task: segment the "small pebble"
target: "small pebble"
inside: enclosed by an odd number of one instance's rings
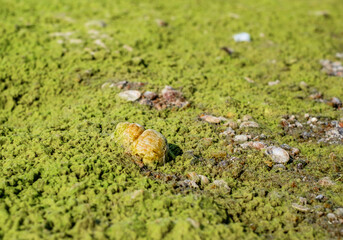
[[[143,96],[146,98],[150,100],[154,100],[157,96],[157,94],[155,92],[147,91],[145,92],[144,92]]]
[[[71,39],[70,38],[69,43],[74,44],[81,44],[83,41],[80,39]]]
[[[228,166],[229,165],[229,161],[228,160],[224,160],[218,163],[218,167],[223,167],[224,168]]]
[[[323,17],[327,17],[325,18],[330,17],[330,13],[324,10],[318,10],[320,11],[316,11],[312,13],[316,16]]]
[[[302,205],[306,205],[307,203],[307,199],[303,197],[299,197],[299,200]]]
[[[168,23],[160,19],[157,19],[155,20],[158,26],[163,27],[167,27],[168,25]]]
[[[333,107],[338,108],[340,108],[342,105],[342,103],[340,99],[336,97],[333,97],[330,102],[331,102]]]
[[[321,60],[320,63],[322,66],[323,67],[322,70],[324,72],[328,75],[331,76],[336,76],[343,77],[343,67],[341,63],[342,62],[332,62],[329,60]]]
[[[195,188],[196,189],[200,187],[196,184],[197,183],[191,180],[184,180],[183,183],[183,185],[187,186],[185,187]]]
[[[197,172],[191,172],[187,174],[187,176],[188,178],[196,183],[200,180],[200,177],[195,173]]]
[[[327,216],[328,220],[331,222],[337,221],[337,218],[335,214],[333,213],[328,213]]]
[[[331,186],[336,184],[328,177],[323,177],[325,178],[320,179],[318,182],[319,185],[324,186]]]
[[[331,129],[327,131],[326,132],[325,134],[328,139],[328,140],[335,139],[340,139],[342,137],[338,129]]]
[[[152,107],[153,106],[153,102],[151,100],[144,98],[143,98],[139,100],[139,104],[144,105],[151,106]]]
[[[86,27],[96,26],[99,27],[106,27],[106,23],[104,21],[100,20],[92,20],[90,21],[89,21],[86,23],[85,24]]]
[[[137,90],[144,86],[146,84],[142,82],[131,82],[125,81],[121,81],[114,84],[114,85],[118,87],[119,89],[132,90]]]
[[[128,90],[123,92],[122,92],[118,94],[119,97],[123,99],[128,101],[132,101],[132,102],[137,100],[141,97],[141,93],[139,91],[133,90]]]
[[[319,201],[325,200],[324,199],[325,197],[321,194],[319,195],[318,195],[314,198]]]
[[[250,115],[244,115],[242,119],[243,122],[246,122],[252,120],[252,116]]]
[[[234,136],[235,135],[235,131],[230,127],[228,127],[225,131],[220,134],[220,135],[227,136]]]
[[[308,86],[308,84],[306,82],[302,81],[301,81],[299,85],[302,89],[306,89]]]
[[[88,32],[89,35],[93,35],[91,36],[94,37],[100,34],[100,32],[96,30],[92,29],[91,28]]]
[[[286,170],[286,167],[282,164],[275,164],[277,165],[273,165],[272,169],[276,170],[283,169],[281,170]]]
[[[252,148],[258,150],[260,150],[266,148],[266,144],[262,142],[246,142],[239,145],[241,146],[241,147],[245,149],[248,148]]]
[[[288,120],[293,123],[296,119],[297,118],[293,115],[291,115]]]
[[[255,81],[248,77],[243,78],[249,83],[255,83]]]
[[[240,143],[240,147],[242,147],[244,149],[251,148],[252,146],[252,142],[245,142],[241,144]]]
[[[221,118],[210,115],[200,115],[199,117],[200,119],[209,123],[219,123],[221,122]]]
[[[280,80],[275,80],[277,81],[272,81],[268,82],[269,87],[270,86],[274,86],[279,84],[280,82]]]
[[[214,182],[213,180],[212,187],[213,188],[223,188],[229,191],[232,189],[228,186],[228,184],[223,180],[215,180]]]
[[[248,122],[243,122],[240,124],[240,128],[247,128],[251,127],[254,128],[258,128],[259,126],[259,124],[253,121],[246,121]]]
[[[252,148],[259,150],[266,148],[266,144],[265,144],[262,142],[253,142],[252,144]]]
[[[309,212],[310,210],[311,209],[305,206],[300,205],[295,203],[292,203],[292,207],[297,210],[301,212]]]
[[[220,116],[219,119],[223,122],[228,121],[228,119],[222,116]]]
[[[105,89],[109,87],[111,83],[107,82],[106,82],[102,84],[101,89]]]
[[[123,48],[129,52],[132,52],[133,50],[133,48],[128,45],[123,45]]]
[[[317,211],[316,214],[318,217],[322,217],[326,214],[322,211]]]
[[[101,41],[103,40],[97,39],[94,41],[95,44],[105,49],[107,49],[107,46]]]
[[[245,32],[241,32],[243,33],[240,33],[233,35],[234,41],[237,42],[250,42],[251,40],[250,34]]]
[[[270,146],[272,147],[268,147],[266,151],[266,154],[270,156],[275,163],[281,163],[283,164],[288,162],[289,160],[289,154],[283,149],[279,147],[278,147]]]
[[[301,160],[296,161],[298,162],[296,166],[297,166],[297,169],[301,170],[307,165],[306,161],[302,160]]]
[[[302,133],[301,136],[302,138],[307,139],[308,139],[312,137],[312,134],[310,132],[306,132],[306,131]]]
[[[177,107],[182,108],[190,106],[190,102],[187,101],[184,97],[182,92],[175,89],[170,86],[165,86],[165,87],[161,92],[161,96],[157,102],[158,104],[156,105],[162,105],[161,108],[166,108],[162,106],[164,105],[169,106],[173,106]],[[161,107],[159,107],[155,106],[157,109]]]
[[[240,17],[241,16],[235,13],[229,13],[229,17],[235,19],[239,19]]]
[[[234,141],[236,142],[240,142],[240,143],[248,141],[248,136],[246,135],[237,135],[234,137]]]
[[[298,148],[291,148],[291,152],[290,153],[293,157],[299,155],[300,151]]]
[[[234,121],[232,120],[228,120],[222,125],[227,126],[228,126],[234,130],[238,128],[238,124]]]
[[[312,118],[311,117],[309,121],[312,123],[314,123],[318,122],[318,119],[315,117]]]
[[[280,147],[286,150],[291,150],[292,147],[286,144],[282,144],[281,146],[280,144]]]
[[[199,222],[194,220],[195,219],[187,218],[187,221],[195,228],[199,228],[200,227],[200,223]]]
[[[338,208],[334,211],[335,215],[336,215],[340,218],[343,218],[343,208]]]
[[[325,208],[321,205],[316,205],[312,207],[314,208],[313,209],[319,213],[325,211]]]
[[[267,138],[267,136],[266,135],[262,133],[259,137],[259,139],[264,140],[268,139]]]
[[[161,92],[164,98],[169,101],[173,101],[176,99],[174,98],[178,98],[182,97],[182,93],[180,91],[176,90],[170,86],[165,86],[165,87]]]
[[[318,93],[314,93],[309,96],[310,99],[315,100],[322,99],[323,97],[323,95],[322,94],[317,92]]]

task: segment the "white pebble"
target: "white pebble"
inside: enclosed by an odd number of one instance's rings
[[[314,117],[310,119],[311,124],[312,123],[315,123],[319,120],[315,117]]]
[[[253,121],[246,121],[248,122],[244,122],[240,124],[240,128],[244,128],[249,127],[258,128],[259,126],[259,124]]]
[[[234,137],[234,141],[237,142],[244,142],[248,141],[248,136],[246,135],[237,135]]]
[[[132,101],[132,102],[137,100],[141,97],[141,93],[139,91],[133,90],[128,90],[123,92],[122,92],[118,94],[119,97],[123,99],[128,101]]]
[[[270,156],[275,163],[281,163],[283,164],[288,162],[290,157],[289,158],[289,154],[283,149],[279,147],[270,146],[272,147],[268,147],[266,151],[266,154]]]
[[[249,42],[251,41],[250,34],[245,32],[241,32],[243,33],[240,33],[233,35],[233,37],[236,43],[237,42]]]
[[[277,81],[272,81],[268,82],[269,87],[270,86],[274,86],[280,83],[280,80],[275,80]]]

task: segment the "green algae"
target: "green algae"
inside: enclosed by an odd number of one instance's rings
[[[319,60],[323,58],[333,59],[334,54],[343,49],[341,12],[343,7],[339,0],[317,1],[186,1],[95,1],[16,1],[2,0],[0,11],[0,146],[0,238],[7,239],[73,238],[82,239],[253,239],[264,238],[287,239],[339,238],[337,227],[330,226],[313,213],[300,213],[290,206],[302,196],[311,199],[311,195],[324,194],[329,200],[325,202],[310,202],[311,209],[318,204],[321,212],[327,213],[343,205],[342,190],[343,146],[301,142],[291,136],[284,135],[279,125],[280,118],[287,114],[301,115],[305,112],[337,119],[342,116],[342,112],[308,99],[309,91],[298,87],[301,81],[329,96],[342,97],[342,78],[329,77],[320,72]],[[173,183],[146,176],[122,151],[111,137],[117,124],[124,121],[135,122],[162,133],[169,143],[179,147],[184,152],[191,151],[204,161],[194,164],[192,160],[181,154],[158,169],[161,173],[185,176],[190,170],[206,176],[211,180],[224,179],[232,189],[231,193],[216,189],[176,189]],[[286,143],[301,150],[301,157],[309,163],[303,170],[295,172],[296,162],[290,163],[285,171],[271,171],[265,163],[266,158],[261,152],[253,151],[231,154],[243,160],[223,169],[214,164],[226,158],[219,153],[229,152],[225,141],[219,137],[220,127],[199,121],[198,116],[204,112],[223,117],[230,113],[237,119],[246,114],[251,114],[261,126],[260,132],[267,134],[272,141],[279,144]],[[125,102],[117,97],[118,89],[101,89],[101,84],[110,81],[124,80],[147,83],[146,90],[160,91],[166,84],[180,89],[193,106],[184,110],[170,109],[160,111],[134,103]],[[253,41],[249,43],[235,43],[231,35],[242,31],[250,32]],[[108,36],[101,39],[108,49],[97,46],[88,31],[93,29]],[[325,175],[336,181],[336,185],[324,188],[313,183]],[[98,26],[86,27],[85,23],[99,19],[105,21],[107,26],[103,28]],[[238,54],[231,57],[219,49],[224,46],[231,46]],[[69,38],[51,36],[57,32],[73,32]],[[329,17],[313,15],[318,10],[325,10],[331,13]],[[160,27],[154,22],[158,18],[168,22],[168,27]],[[271,87],[266,83],[280,79],[281,84]],[[82,39],[82,44],[71,44],[68,39]],[[124,50],[124,44],[133,47],[132,53]],[[243,77],[254,79],[254,85],[245,81]],[[329,157],[332,152],[338,157],[333,159]]]

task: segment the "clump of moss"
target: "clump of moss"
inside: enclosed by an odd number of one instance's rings
[[[319,59],[339,60],[334,57],[343,44],[340,30],[343,26],[341,14],[343,6],[338,0],[302,2],[291,1],[277,2],[269,0],[259,2],[248,0],[238,2],[208,1],[140,1],[110,1],[104,0],[88,3],[81,1],[44,1],[30,0],[19,2],[5,0],[0,9],[0,143],[0,238],[8,239],[35,238],[129,238],[176,239],[180,238],[212,239],[301,238],[312,239],[341,237],[338,223],[329,223],[328,215],[343,205],[341,176],[343,152],[340,144],[300,141],[297,134],[286,134],[279,121],[284,115],[301,116],[305,113],[324,118],[341,119],[342,111],[312,100],[307,96],[319,92],[329,97],[342,97],[341,78],[328,76],[320,71]],[[265,162],[266,157],[263,152],[251,149],[234,152],[228,140],[220,136],[223,126],[199,121],[197,117],[204,113],[238,119],[249,113],[262,127],[253,131],[241,129],[237,133],[256,135],[265,134],[267,142],[279,146],[285,143],[300,150],[301,154],[282,169],[273,169]],[[110,138],[119,122],[137,122],[164,135],[176,157],[155,169],[137,167]],[[144,82],[148,90],[160,92],[166,85],[181,89],[184,97],[193,104],[188,109],[164,109],[160,111],[143,105],[122,101],[117,97],[119,90],[115,88],[101,89],[102,84],[110,81]],[[182,181],[190,171],[205,176],[211,181],[224,180],[231,192],[222,189],[178,187],[178,181]],[[252,41],[248,43],[235,43],[231,35],[244,31],[251,33]],[[301,204],[299,197],[307,200],[306,207],[312,211],[302,213],[292,207],[292,203]],[[327,176],[336,184],[322,187],[317,181]],[[220,49],[225,45],[236,52],[230,55]],[[280,83],[271,87],[267,83],[279,79]],[[156,24],[155,19],[161,19],[169,25]]]

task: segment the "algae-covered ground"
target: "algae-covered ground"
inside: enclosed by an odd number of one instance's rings
[[[282,1],[278,0],[207,1],[203,0],[143,1],[114,0],[82,1],[0,0],[0,239],[7,239],[313,239],[337,239],[343,236],[342,208],[343,204],[343,147],[342,142],[343,112],[339,105],[332,107],[328,101],[333,97],[343,99],[343,77],[329,76],[321,70],[320,60],[343,61],[334,55],[343,51],[343,4],[341,0]],[[116,143],[113,133],[117,124],[124,121],[134,122],[162,133],[166,138],[174,155],[162,166],[154,168],[137,165]],[[191,104],[187,107],[158,109],[119,98],[120,90],[115,84],[122,81],[145,83],[139,90],[160,92],[166,85],[178,89]],[[227,120],[238,124],[248,118],[259,124],[259,128],[237,128],[234,134],[246,135],[267,145],[288,148],[282,143],[301,150],[287,164],[277,165],[261,150],[244,148],[231,137],[224,134]],[[322,137],[332,138],[319,126],[332,127],[332,121],[336,126],[336,140],[321,141]],[[203,114],[226,117],[222,123],[209,123],[200,119]],[[251,42],[234,42],[233,35],[240,32],[248,32],[251,36]],[[188,180],[194,173],[208,178],[208,185]],[[297,122],[297,127],[288,127],[287,122]],[[278,84],[268,84],[278,80]]]

